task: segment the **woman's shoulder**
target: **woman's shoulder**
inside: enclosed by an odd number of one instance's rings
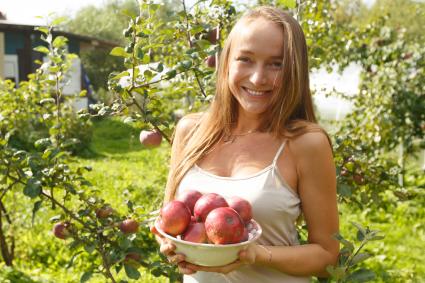
[[[332,148],[331,140],[326,132],[323,128],[318,125],[314,123],[307,123],[305,132],[302,133],[291,139],[290,144],[291,142],[291,147],[295,154],[299,156],[307,156],[311,154],[317,153],[319,151],[327,150]]]
[[[203,114],[202,112],[197,112],[199,113],[191,113],[187,115],[186,115],[179,120],[176,126],[174,136],[177,137],[183,138],[187,136],[190,131],[195,128],[195,127],[199,122]]]

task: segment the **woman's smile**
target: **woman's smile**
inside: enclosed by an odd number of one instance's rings
[[[262,97],[267,96],[272,94],[272,92],[271,90],[267,91],[262,91],[251,89],[246,87],[242,87],[243,90],[250,96],[261,98]]]

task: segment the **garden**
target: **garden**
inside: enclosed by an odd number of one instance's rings
[[[425,280],[425,258],[423,253],[425,208],[424,188],[425,184],[424,169],[419,157],[425,150],[424,135],[425,121],[423,36],[419,36],[415,25],[401,26],[390,14],[370,16],[367,23],[358,21],[362,10],[344,2],[280,0],[243,4],[225,0],[201,1],[189,6],[185,1],[144,1],[122,11],[125,26],[120,34],[122,45],[114,48],[105,56],[116,63],[104,79],[95,78],[98,103],[76,113],[63,96],[62,89],[75,54],[67,53],[67,39],[62,36],[52,37],[52,29],[65,26],[65,20],[53,19],[48,26],[37,28],[42,34],[43,44],[34,49],[47,58],[27,80],[17,85],[10,81],[0,80],[0,282],[181,282],[181,274],[162,256],[150,228],[162,204],[170,157],[170,144],[176,123],[184,114],[201,111],[207,107],[214,94],[216,59],[235,19],[250,6],[261,4],[273,4],[290,11],[303,27],[308,43],[311,68],[341,71],[354,61],[361,68],[358,95],[350,96],[331,89],[327,95],[339,97],[351,102],[354,108],[343,119],[336,121],[321,119],[332,139],[337,175],[338,202],[340,215],[340,233],[334,236],[340,241],[341,249],[338,265],[327,267],[330,277],[313,279],[318,282],[421,282]],[[401,9],[409,12],[423,9],[424,4],[401,1]],[[97,54],[88,53],[80,55],[94,71]],[[299,239],[306,241],[306,226],[299,222]],[[155,135],[149,142],[141,133]],[[83,91],[75,97],[88,95]]]

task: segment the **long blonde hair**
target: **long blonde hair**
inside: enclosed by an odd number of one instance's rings
[[[278,93],[272,97],[271,108],[265,113],[260,127],[261,131],[268,132],[279,138],[292,138],[310,131],[322,131],[316,123],[311,95],[309,87],[309,78],[307,48],[303,31],[297,21],[289,14],[277,8],[266,6],[261,6],[248,12],[239,19],[227,38],[220,56],[217,74],[215,97],[206,113],[201,115],[195,127],[194,126],[181,144],[185,145],[180,154],[180,160],[176,160],[177,165],[170,173],[164,200],[165,204],[173,199],[177,188],[187,171],[192,167],[218,143],[222,137],[231,133],[232,127],[237,122],[238,112],[238,105],[229,88],[228,76],[229,66],[229,56],[238,26],[242,24],[259,18],[263,18],[279,25],[282,29],[284,39],[283,46],[283,59],[282,84]]]

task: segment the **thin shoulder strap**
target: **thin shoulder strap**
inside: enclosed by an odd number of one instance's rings
[[[282,143],[277,152],[273,160],[273,167],[276,167],[276,164],[278,159],[284,148],[286,143],[286,138]]]

